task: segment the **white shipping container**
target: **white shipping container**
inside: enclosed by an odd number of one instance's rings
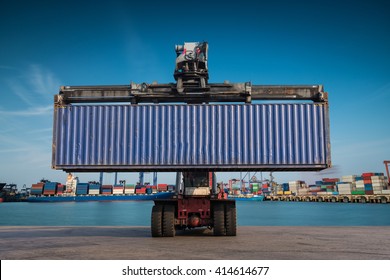
[[[345,190],[340,191],[339,189],[339,194],[342,195],[351,195],[351,191]]]
[[[364,181],[356,181],[356,188],[362,188],[363,187],[364,189]]]
[[[126,188],[124,192],[126,194],[134,194],[134,189],[130,189]]]
[[[352,183],[340,183],[338,185],[337,183],[337,187],[340,189],[341,188],[347,189],[351,189],[353,185]]]
[[[302,188],[303,189],[299,189],[297,193],[300,195],[304,195],[308,193],[308,189]]]
[[[354,182],[356,181],[356,177],[358,176],[354,175],[345,175],[347,176],[342,176],[341,181],[344,182]]]
[[[89,194],[93,195],[97,195],[100,194],[100,190],[99,189],[95,190],[96,189],[90,189],[88,193]]]
[[[371,176],[371,180],[383,180],[384,178],[384,176]]]
[[[372,180],[372,184],[379,184],[384,185],[385,183],[386,182],[382,179],[374,179],[376,180]]]

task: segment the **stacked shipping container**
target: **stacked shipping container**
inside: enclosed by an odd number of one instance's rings
[[[89,184],[87,183],[77,183],[76,190],[76,195],[84,195],[88,194],[88,192]]]
[[[89,184],[89,189],[88,193],[91,195],[99,195],[100,193],[100,184]]]
[[[41,183],[33,184],[32,185],[31,190],[31,194],[34,195],[42,195],[44,187],[44,183],[42,181]]]
[[[390,190],[387,190],[387,177],[385,177],[383,173],[364,173],[360,176],[352,175],[342,176],[341,181],[337,178],[324,178],[320,181],[316,181],[314,185],[311,185],[307,188],[304,181],[293,181],[288,183],[281,184],[276,194],[290,194],[290,192],[286,192],[287,188],[292,194],[305,195],[327,195],[331,194],[336,195],[338,194],[343,195],[362,195],[385,194],[390,194]]]
[[[124,186],[122,185],[115,185],[114,184],[112,193],[115,194],[123,194],[124,192]]]
[[[102,185],[101,188],[101,194],[107,195],[111,195],[112,193],[113,186],[111,185]]]
[[[134,194],[135,186],[134,184],[126,184],[124,188],[124,193],[127,194]]]
[[[57,184],[59,183],[53,182],[46,182],[44,185],[43,195],[54,195],[56,194]]]

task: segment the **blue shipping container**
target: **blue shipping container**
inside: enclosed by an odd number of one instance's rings
[[[301,104],[232,104],[192,105],[70,105],[63,107],[56,107],[54,115],[53,154],[52,164],[53,168],[68,171],[134,171],[150,170],[157,171],[182,170],[196,168],[218,171],[237,170],[276,171],[311,170],[321,170],[330,166],[330,148],[328,103],[303,103]]]

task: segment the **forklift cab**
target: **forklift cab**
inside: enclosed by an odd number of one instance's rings
[[[177,193],[186,196],[208,196],[212,193],[216,195],[217,191],[216,177],[215,172],[199,171],[191,172],[177,172],[176,184],[177,188]]]

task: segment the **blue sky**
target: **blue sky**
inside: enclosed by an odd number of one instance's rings
[[[31,185],[43,177],[65,183],[66,173],[51,170],[52,109],[53,97],[61,85],[125,84],[157,81],[161,83],[172,82],[175,58],[174,45],[189,41],[208,41],[210,82],[241,82],[250,81],[254,84],[322,84],[329,93],[331,126],[332,160],[334,168],[320,173],[274,173],[277,182],[306,178],[310,184],[316,179],[368,172],[384,172],[383,160],[390,159],[390,130],[388,109],[390,104],[390,2],[373,0],[361,1],[181,1],[80,1],[45,1],[1,0],[0,16],[0,181]],[[96,175],[78,174],[82,180],[99,179]],[[174,181],[172,174],[162,174],[159,181]],[[236,174],[219,174],[221,180],[240,176]],[[135,182],[136,174],[119,176]],[[107,175],[106,180],[112,180],[113,175]]]

